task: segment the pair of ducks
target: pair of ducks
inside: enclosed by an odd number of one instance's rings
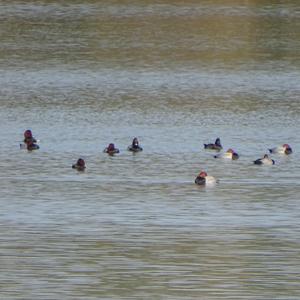
[[[128,146],[127,150],[133,152],[138,152],[143,151],[143,149],[139,144],[139,142],[137,138],[135,137],[133,140],[131,145],[129,146]],[[112,156],[113,155],[120,152],[118,148],[117,149],[113,143],[111,143],[102,151]],[[72,168],[81,171],[85,170],[86,166],[84,159],[80,158],[79,158],[76,163],[72,165]]]
[[[139,152],[143,150],[143,149],[139,144],[139,142],[137,138],[135,137],[133,140],[131,145],[129,146],[128,146],[127,150],[133,152]],[[112,143],[110,143],[104,150],[103,152],[106,153],[110,154],[108,155],[113,155],[120,152],[119,149],[115,148],[115,145]]]
[[[216,183],[217,181],[214,177],[210,176],[208,176],[206,172],[202,171],[201,171],[195,180],[195,183],[199,185],[208,185]],[[267,150],[272,154],[283,154],[288,155],[292,153],[292,148],[287,144],[282,144],[284,145],[273,148]],[[269,158],[268,154],[265,154],[263,157],[253,161],[254,164],[259,165],[274,165],[275,163],[274,159]],[[217,158],[221,157],[226,158],[231,158],[229,159],[235,160],[239,158],[239,156],[234,150],[230,149],[228,149],[226,153],[221,155],[216,155],[213,157]],[[215,142],[216,143],[204,144],[204,148],[219,151],[221,151],[223,147],[222,147],[221,143],[220,138],[217,138]]]
[[[280,146],[274,148],[268,149],[271,154],[281,154],[288,155],[292,153],[292,148],[287,144],[282,144],[284,145]],[[262,157],[264,158],[260,158],[254,161],[254,164],[259,165],[274,165],[275,163],[275,161],[273,159],[269,158],[268,154],[266,154]]]
[[[268,149],[271,154],[281,154],[288,155],[292,154],[292,148],[287,144],[282,144],[284,145],[280,146],[274,148]],[[258,159],[254,161],[254,164],[261,165],[271,165],[275,164],[275,161],[273,159],[269,158],[268,154],[265,154],[263,158]]]
[[[239,157],[238,153],[234,151],[234,150],[230,148],[223,154],[219,154],[214,156],[214,158],[226,158],[234,160],[237,160]],[[214,150],[219,151],[221,151],[223,148],[221,144],[220,138],[217,138],[215,142],[215,143],[204,144],[204,149]]]
[[[86,169],[86,165],[84,159],[80,158],[79,158],[76,163],[72,165],[72,168],[77,170],[80,171],[84,171]],[[103,151],[103,152],[108,154],[112,156],[113,155],[120,152],[119,149],[115,148],[115,145],[112,143],[110,143]]]

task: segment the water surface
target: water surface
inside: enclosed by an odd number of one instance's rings
[[[3,299],[282,299],[298,299],[300,291],[299,256],[300,217],[299,200],[300,185],[299,156],[300,74],[299,70],[300,10],[298,1],[79,1],[43,1],[1,1],[0,6],[0,123],[3,139],[0,148],[1,249],[0,294]],[[240,159],[233,162],[213,159],[214,153],[203,151],[203,143],[211,142],[220,137],[225,149],[232,147],[240,154]],[[253,166],[252,161],[262,156],[269,148],[288,142],[295,150],[291,156],[274,155],[275,165],[271,167]],[[40,150],[31,153],[18,149],[23,133],[29,127],[40,141]],[[213,188],[198,187],[194,183],[195,176],[203,169],[221,181]],[[133,155],[125,150],[135,135],[139,138],[145,151]],[[86,160],[87,170],[82,174],[70,168],[80,155]],[[112,141],[121,151],[119,156],[109,157],[101,152]]]

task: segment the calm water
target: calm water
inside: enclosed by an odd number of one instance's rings
[[[2,137],[0,148],[0,225],[0,299],[269,299],[299,299],[300,291],[300,153],[300,104],[300,4],[298,0],[229,1],[178,1],[82,1],[0,1],[0,122]],[[215,160],[212,153],[203,151],[203,143],[214,141],[219,136],[225,149],[232,147],[241,154],[238,161]],[[288,157],[273,155],[276,165],[269,167],[253,166],[252,161],[262,156],[270,148],[285,143],[291,144],[295,153]],[[24,130],[29,128],[39,140],[41,150],[31,153],[18,149]],[[194,178],[203,169],[221,181],[213,188],[195,187]],[[135,135],[139,138],[144,151],[133,156],[125,150]],[[83,173],[74,172],[70,166],[81,156],[87,161],[87,171]],[[112,141],[121,151],[119,156],[109,157],[101,151]]]

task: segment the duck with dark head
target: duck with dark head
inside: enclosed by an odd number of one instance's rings
[[[110,143],[104,150],[103,152],[109,154],[109,155],[113,155],[120,152],[119,149],[115,148],[115,145],[112,143]]]
[[[84,159],[80,158],[79,158],[76,163],[77,164],[73,164],[72,167],[72,168],[77,170],[80,171],[84,171],[86,167],[86,165]]]
[[[221,138],[217,138],[215,141],[215,143],[204,144],[204,148],[207,149],[219,151],[222,150],[223,147],[222,147],[220,139]]]
[[[133,140],[131,145],[129,146],[128,147],[128,151],[134,152],[138,152],[143,151],[143,149],[139,144],[139,142],[137,138],[135,137]]]
[[[274,165],[275,163],[275,162],[272,158],[271,160],[267,154],[266,153],[263,157],[263,158],[256,159],[254,162],[254,164],[259,165]]]

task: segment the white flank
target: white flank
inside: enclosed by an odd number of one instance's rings
[[[264,158],[261,160],[264,165],[273,165],[273,163],[272,159],[266,158]]]
[[[205,184],[208,185],[212,185],[216,184],[217,181],[216,180],[213,176],[206,176],[205,179]]]

